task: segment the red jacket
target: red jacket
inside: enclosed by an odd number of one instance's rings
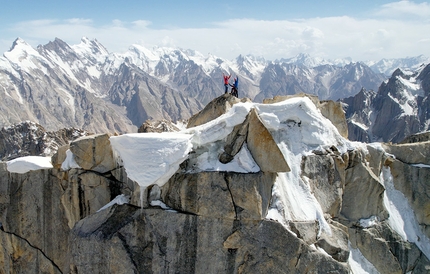
[[[229,79],[231,76],[232,75],[226,76],[228,75],[223,75],[225,85],[228,85],[229,83]]]

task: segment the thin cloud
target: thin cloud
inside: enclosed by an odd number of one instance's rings
[[[430,16],[430,8],[428,3],[418,4],[408,1],[400,1],[381,6],[381,10],[377,13],[369,14],[370,18],[355,18],[347,16],[329,17],[323,17],[295,20],[274,20],[234,19],[211,23],[211,27],[179,28],[154,28],[151,22],[146,20],[127,21],[113,20],[108,24],[98,27],[93,20],[84,18],[74,18],[66,20],[41,20],[21,22],[14,25],[10,32],[16,37],[20,37],[34,46],[47,43],[57,37],[72,45],[78,43],[83,36],[92,39],[96,39],[112,52],[124,52],[133,44],[138,44],[146,47],[161,46],[177,47],[196,50],[204,54],[210,53],[219,57],[231,59],[236,57],[240,54],[251,54],[264,57],[269,60],[292,57],[300,53],[307,53],[312,56],[333,59],[349,57],[356,61],[367,60],[379,60],[383,58],[399,58],[407,56],[430,55],[430,20],[422,20],[423,16]],[[419,24],[413,20],[406,20],[402,17],[388,16],[401,13],[410,15],[414,14],[420,16],[421,20]],[[9,41],[4,47],[6,52],[13,41]]]
[[[89,19],[77,18],[74,18],[65,20],[67,22],[71,24],[78,25],[89,25],[93,23],[93,20]]]
[[[398,18],[396,19],[402,18],[406,19],[406,18],[415,20],[423,18],[430,18],[430,4],[426,2],[420,3],[415,3],[410,1],[404,0],[405,1],[394,2],[382,5],[380,10],[376,11],[373,15],[388,18]]]

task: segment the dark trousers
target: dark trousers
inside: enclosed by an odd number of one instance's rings
[[[232,86],[231,94],[236,97],[238,98],[238,92],[237,88],[233,87]]]

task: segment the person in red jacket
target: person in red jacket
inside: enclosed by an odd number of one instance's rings
[[[228,92],[229,80],[231,76],[232,75],[228,75],[228,76],[223,73],[224,84],[225,88],[225,93],[226,93]]]

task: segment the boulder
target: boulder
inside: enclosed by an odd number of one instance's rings
[[[340,135],[344,137],[344,138],[348,138],[348,128],[347,121],[345,115],[345,113],[340,102],[336,102],[331,100],[327,100],[325,101],[320,101],[319,105],[317,104],[318,109],[320,109],[322,115],[328,119],[333,123],[337,129]]]
[[[172,208],[181,212],[185,212],[201,216],[210,216],[231,219],[236,219],[236,214],[235,209],[225,177],[225,173],[217,172],[204,172],[202,173],[176,173],[166,184],[162,186],[162,201]]]
[[[233,201],[236,213],[236,218],[240,220],[259,220],[264,219],[267,214],[272,194],[272,188],[277,176],[277,173],[263,172],[249,174],[233,173],[228,174],[225,177],[231,196],[232,201]]]
[[[234,127],[233,131],[228,135],[226,139],[223,153],[219,157],[220,162],[228,164],[240,150],[245,142],[253,158],[263,172],[288,172],[290,169],[283,155],[268,129],[264,125],[259,117],[257,111],[253,108],[248,114],[244,122]]]
[[[396,259],[396,258],[390,251],[389,246],[386,240],[378,236],[378,232],[373,228],[366,228],[353,231],[350,231],[351,242],[353,247],[356,246],[366,258],[367,260],[371,262],[380,273],[396,273],[401,274],[402,270],[400,265]]]
[[[317,246],[323,249],[336,260],[342,262],[347,262],[349,257],[349,253],[348,240],[349,240],[347,227],[346,227],[341,224],[334,221],[330,221],[329,224],[331,230],[330,234],[323,232],[316,243],[316,247]]]
[[[427,266],[430,270],[430,263],[426,260],[421,257],[425,258],[419,248],[414,244],[410,242],[404,240],[385,223],[387,222],[383,222],[373,227],[378,230],[379,236],[386,240],[390,248],[390,252],[395,256],[401,267],[403,273],[407,273],[412,271],[415,273],[421,273],[414,270],[417,264],[418,263],[427,264]]]
[[[361,228],[355,227],[349,229],[350,240],[352,247],[359,248],[361,252],[376,268],[381,273],[410,273],[411,271],[414,273],[423,273],[413,271],[417,264],[423,264],[429,267],[428,260],[421,258],[422,254],[415,244],[405,241],[388,226],[386,222],[381,223],[368,228]]]
[[[263,172],[287,172],[291,170],[287,163],[284,156],[270,133],[261,121],[256,110],[252,108],[249,114],[248,114],[246,119],[248,122],[248,132],[246,141],[249,150],[255,161]]]
[[[235,155],[239,152],[245,142],[247,138],[248,130],[248,125],[249,123],[247,119],[241,124],[239,124],[234,127],[232,131],[227,137],[225,144],[223,153],[219,156],[219,160],[220,162],[225,164],[233,160]]]
[[[364,159],[371,170],[376,176],[379,176],[386,160],[386,159],[390,157],[391,156],[387,155],[383,148],[378,146],[378,145],[374,143],[372,144],[366,144],[366,148],[368,153],[366,154]]]
[[[66,152],[66,151],[70,149],[70,145],[68,144],[66,145],[64,145],[58,148],[57,152],[51,157],[51,162],[54,168],[57,169],[61,169],[62,164],[65,160],[67,155]]]
[[[302,239],[306,244],[311,245],[316,243],[319,229],[319,225],[318,222],[314,221],[293,221],[289,223],[291,231],[295,233],[296,234],[298,238]]]
[[[343,191],[345,184],[345,163],[340,155],[337,155],[333,153],[329,154],[315,155],[304,156],[302,160],[302,173],[301,175],[304,181],[308,182],[317,201],[319,202],[324,213],[330,214],[331,217],[338,217],[342,206]]]
[[[82,137],[70,143],[70,150],[74,155],[76,163],[81,167],[86,170],[90,170],[95,171],[101,173],[105,173],[112,170],[116,167],[116,163],[113,158],[113,154],[109,139],[109,134],[97,134],[99,135],[94,135]]]
[[[177,126],[170,121],[163,119],[161,120],[147,120],[139,127],[138,132],[139,133],[148,133],[153,132],[151,133],[171,132],[175,132],[180,130]]]

